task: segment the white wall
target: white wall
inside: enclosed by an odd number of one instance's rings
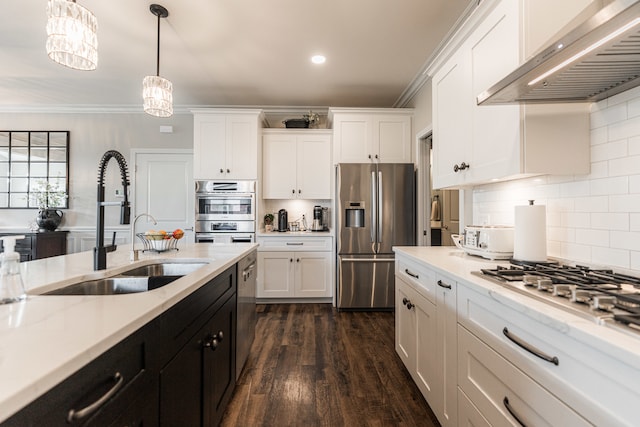
[[[473,190],[473,223],[478,224],[513,224],[514,206],[526,204],[528,199],[535,199],[537,204],[547,205],[547,221],[548,255],[570,260],[631,270],[640,272],[640,88],[636,88],[592,105],[591,120],[591,174],[584,176],[562,177],[550,176],[482,186]]]
[[[113,149],[120,151],[125,156],[130,167],[130,175],[133,179],[133,167],[130,163],[130,148],[193,148],[193,119],[191,114],[177,114],[167,119],[160,119],[141,113],[65,113],[61,114],[43,113],[0,113],[0,130],[70,130],[70,191],[69,209],[65,210],[62,229],[96,227],[96,197],[98,164],[104,152]],[[35,217],[37,211],[32,209],[1,209],[0,214],[0,229],[26,229]],[[118,169],[115,161],[110,161],[107,171],[106,188],[106,200],[116,200],[114,196],[115,190],[121,188]],[[119,209],[106,207],[106,226],[119,224]],[[173,125],[173,133],[169,134],[159,132],[160,125]]]

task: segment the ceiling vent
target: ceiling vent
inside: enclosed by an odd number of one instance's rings
[[[522,103],[546,103],[595,102],[640,85],[640,0],[616,0],[542,51],[492,87],[478,95],[477,100],[478,105]]]

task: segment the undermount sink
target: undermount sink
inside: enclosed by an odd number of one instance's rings
[[[160,288],[188,274],[194,272],[208,263],[160,263],[137,267],[114,276],[75,283],[67,286],[44,293],[43,295],[112,295],[145,292]]]
[[[125,276],[183,276],[193,272],[207,264],[203,262],[193,262],[191,263],[159,263],[146,265],[129,270],[119,274],[118,277]]]

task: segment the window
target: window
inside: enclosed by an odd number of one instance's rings
[[[69,171],[69,131],[0,131],[0,209],[9,208],[39,208],[35,196],[37,191],[47,184],[58,191],[63,191],[68,195]],[[68,208],[68,197],[63,197],[59,205],[50,207],[61,208]]]

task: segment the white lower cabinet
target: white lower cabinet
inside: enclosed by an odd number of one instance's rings
[[[272,298],[328,298],[332,296],[333,270],[333,258],[331,248],[332,237],[316,238],[294,237],[289,238],[283,237],[266,238],[257,237],[260,244],[258,255],[258,271],[256,297],[265,299]]]
[[[461,389],[491,426],[508,425],[545,426],[587,426],[591,424],[537,383],[477,338],[463,327],[458,326],[458,378]],[[462,419],[471,418],[474,411],[469,415],[462,413]]]
[[[438,274],[402,256],[397,256],[396,267],[396,350],[418,387],[443,426],[457,426],[457,385],[456,376],[457,372],[456,355],[456,282],[451,278]]]
[[[534,299],[529,299],[501,286],[469,274],[486,266],[484,261],[436,251],[432,248],[408,248],[396,248],[396,324],[395,349],[442,426],[640,426],[637,404],[640,400],[640,366],[637,355],[640,350],[637,339],[553,308]]]

